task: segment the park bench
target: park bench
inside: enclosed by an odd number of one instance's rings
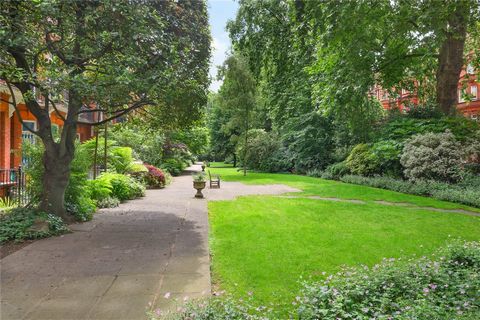
[[[208,174],[210,183],[210,188],[220,188],[220,176],[218,175],[212,175],[210,172],[210,170],[208,170]]]

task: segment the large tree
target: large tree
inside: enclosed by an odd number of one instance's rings
[[[185,121],[199,114],[199,110],[206,101],[206,91],[208,84],[208,63],[210,41],[205,1],[183,0],[176,1],[98,0],[70,1],[66,0],[38,1],[12,1],[0,2],[0,78],[7,82],[13,101],[9,102],[15,107],[21,120],[18,104],[22,102],[38,121],[38,130],[32,132],[39,137],[45,146],[43,161],[45,170],[40,208],[69,220],[64,207],[64,193],[69,181],[70,165],[73,158],[77,126],[82,120],[82,114],[102,112],[103,118],[92,125],[100,125],[134,110],[150,107],[150,112],[157,112],[163,116],[175,114],[171,121]],[[54,112],[64,119],[64,125],[59,142],[53,138],[49,112]],[[65,115],[57,109],[59,104],[69,105]],[[83,106],[94,101],[99,107],[93,110]],[[15,101],[15,90],[21,93],[21,101]]]
[[[228,115],[227,120],[223,125],[221,129],[225,135],[230,136],[231,142],[238,146],[239,141],[238,139],[242,138],[243,152],[242,157],[243,161],[244,175],[246,175],[246,171],[247,165],[245,156],[248,148],[248,131],[256,125],[257,96],[255,79],[251,73],[247,62],[243,56],[237,54],[233,54],[225,60],[224,64],[219,70],[219,77],[223,82],[218,94],[218,101],[221,111]]]
[[[419,82],[430,81],[435,84],[432,93],[417,87],[420,95],[431,95],[435,98],[439,108],[446,114],[455,113],[457,97],[457,86],[465,55],[464,49],[467,33],[473,30],[479,18],[480,7],[477,0],[425,0],[398,1],[381,0],[341,1],[329,0],[317,5],[307,1],[305,12],[308,19],[312,36],[315,40],[317,52],[317,62],[312,70],[319,80],[319,99],[324,102],[355,102],[351,97],[361,95],[365,96],[374,84],[381,84],[385,89],[395,86],[410,89],[416,88],[412,85],[414,79]]]

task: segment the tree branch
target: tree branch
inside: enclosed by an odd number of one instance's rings
[[[134,110],[144,107],[148,105],[152,105],[155,104],[151,101],[142,101],[134,103],[131,107],[124,109],[120,112],[116,114],[101,121],[100,121],[93,123],[82,121],[77,121],[78,124],[84,124],[94,126],[96,126],[104,124],[110,121],[120,117]]]
[[[40,136],[38,132],[34,130],[29,128],[28,126],[24,126],[24,122],[19,109],[18,109],[15,95],[13,89],[11,85],[8,81],[5,81],[9,89],[12,101],[10,104],[12,104],[15,109],[15,111],[19,120],[22,125],[22,127],[24,127],[29,131],[37,136]]]

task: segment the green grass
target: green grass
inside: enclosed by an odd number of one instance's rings
[[[299,198],[281,198],[273,196],[255,196],[241,197],[232,201],[220,201],[208,202],[211,228],[211,248],[213,256],[213,280],[221,288],[242,297],[251,290],[258,304],[278,303],[288,308],[298,292],[300,276],[317,278],[339,270],[342,265],[375,264],[385,257],[396,257],[428,254],[452,238],[461,238],[471,240],[480,240],[480,218],[461,214],[434,212],[426,210],[375,204],[370,200],[387,200],[441,208],[471,208],[433,199],[402,194],[390,191],[295,175],[281,174],[247,173],[247,178],[232,168],[214,168],[209,170],[220,175],[224,181],[239,181],[249,184],[264,184],[283,183],[303,190],[302,194],[365,200],[368,204],[359,204]]]

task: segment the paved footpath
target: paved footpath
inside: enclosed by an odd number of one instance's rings
[[[208,217],[206,200],[195,199],[190,172],[176,178],[171,185],[162,190],[147,190],[147,197],[122,204],[118,208],[104,209],[89,222],[72,226],[74,232],[61,236],[37,241],[0,260],[1,275],[0,290],[1,303],[0,320],[17,319],[108,319],[125,320],[147,319],[146,312],[159,309],[164,310],[173,308],[187,297],[192,298],[210,294],[210,266],[208,244]],[[282,185],[258,186],[248,186],[237,183],[223,183],[222,189],[206,190],[205,195],[212,200],[232,199],[236,196],[251,194],[277,194],[296,190]],[[190,171],[199,171],[200,165],[191,166]],[[165,298],[167,292],[170,298]]]

